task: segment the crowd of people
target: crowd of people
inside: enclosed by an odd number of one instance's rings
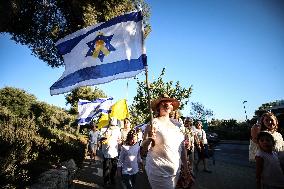
[[[212,173],[208,166],[208,143],[205,130],[202,127],[202,122],[188,117],[181,119],[178,114],[178,109],[180,105],[179,100],[163,95],[150,103],[154,114],[154,118],[150,124],[149,122],[143,131],[139,126],[135,130],[131,125],[131,121],[128,117],[124,120],[121,128],[118,127],[118,123],[116,119],[112,119],[109,126],[99,133],[96,128],[95,124],[92,125],[89,135],[89,143],[88,148],[90,153],[91,161],[95,161],[98,144],[103,154],[103,172],[104,186],[108,186],[115,185],[115,177],[119,176],[125,188],[130,189],[135,188],[137,173],[145,171],[150,185],[152,189],[159,189],[190,188],[194,182],[196,172],[200,169],[199,164],[202,163],[204,173]],[[278,126],[278,122],[276,117],[271,112],[263,114],[255,125],[251,127],[251,138],[249,150],[249,160],[256,162],[256,173],[257,189],[284,189],[284,142],[281,134],[277,132]]]
[[[194,126],[193,119],[189,118],[181,119],[177,111],[180,105],[179,100],[163,95],[151,103],[151,107],[156,117],[148,124],[144,130],[139,127],[134,130],[131,126],[131,122],[129,118],[124,119],[121,129],[118,126],[118,120],[112,119],[108,127],[98,131],[94,122],[91,123],[91,128],[89,134],[89,139],[88,148],[90,155],[91,163],[95,163],[96,152],[100,149],[103,156],[103,178],[105,186],[115,185],[115,176],[120,176],[125,188],[130,189],[135,188],[136,175],[140,172],[145,171],[149,182],[152,188],[167,188],[171,189],[180,186],[189,188],[194,183],[194,172],[198,170],[199,162],[203,162],[205,172],[211,173],[207,165],[208,151],[207,153],[208,146],[205,132],[202,128],[202,123],[198,120]]]

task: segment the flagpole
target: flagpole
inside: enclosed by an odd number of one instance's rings
[[[152,112],[151,105],[150,89],[150,87],[148,79],[148,65],[146,64],[145,68],[146,84],[147,95],[148,105],[150,116],[150,131],[152,131],[153,114]]]
[[[150,94],[150,88],[148,78],[148,70],[147,59],[146,55],[142,58],[144,58],[145,67],[146,85],[147,96],[149,112],[150,114],[150,124],[147,126],[145,131],[148,133],[144,133],[143,140],[142,144],[141,145],[140,152],[142,156],[145,156],[147,154],[148,150],[148,146],[152,143],[153,146],[154,144],[148,140],[147,139],[146,141],[147,137],[152,137],[152,132],[153,124],[152,126],[153,120],[153,115],[151,107]]]
[[[129,79],[127,80],[126,91],[126,100],[128,100],[128,93],[129,83]]]

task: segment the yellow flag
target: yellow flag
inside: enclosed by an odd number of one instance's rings
[[[128,108],[126,101],[126,99],[122,99],[118,101],[112,106],[111,110],[110,117],[113,117],[119,120],[122,120],[128,117],[129,117],[129,113]]]
[[[104,113],[103,112],[99,120],[98,119],[97,127],[98,125],[98,129],[100,129],[106,126],[108,126],[109,122],[109,115]]]

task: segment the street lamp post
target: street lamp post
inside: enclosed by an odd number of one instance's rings
[[[245,101],[243,101],[244,108],[246,119],[246,121],[248,121],[246,109],[245,103],[247,103],[246,99]]]

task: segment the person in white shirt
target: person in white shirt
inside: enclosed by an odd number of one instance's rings
[[[102,135],[103,139],[102,143],[103,159],[103,169],[104,185],[106,186],[110,184],[115,184],[115,178],[117,167],[118,148],[121,142],[121,133],[119,128],[117,125],[117,121],[116,119],[112,119],[109,128]]]
[[[119,157],[117,175],[118,173],[118,176],[122,175],[122,180],[124,184],[127,189],[131,189],[135,188],[136,176],[139,171],[139,167],[142,167],[142,160],[140,154],[140,147],[137,141],[137,135],[135,131],[136,130],[130,130],[127,135],[124,145],[122,145]]]
[[[257,189],[283,189],[284,187],[284,173],[281,167],[280,163],[279,158],[276,151],[274,149],[275,143],[276,143],[273,137],[269,132],[262,131],[257,135],[257,140],[259,148],[257,152],[255,157],[256,161],[256,173]]]

